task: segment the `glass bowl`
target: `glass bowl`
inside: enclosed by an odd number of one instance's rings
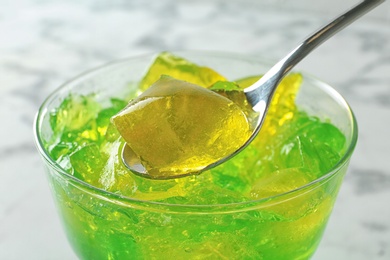
[[[320,241],[357,140],[357,125],[353,114],[347,103],[335,90],[325,83],[307,74],[302,74],[304,79],[296,101],[297,105],[309,114],[330,121],[342,131],[346,138],[345,151],[341,158],[326,174],[307,184],[274,196],[244,202],[212,205],[182,205],[140,200],[103,190],[80,180],[63,169],[49,154],[46,145],[53,135],[50,122],[50,114],[70,93],[87,95],[93,93],[102,104],[107,103],[111,97],[131,97],[137,94],[136,83],[142,78],[155,55],[146,55],[114,62],[83,74],[66,83],[48,97],[39,110],[36,118],[35,127],[36,144],[45,164],[51,189],[70,244],[81,259],[308,259],[315,251]],[[232,79],[261,74],[270,68],[269,62],[232,54],[211,52],[177,52],[176,54],[201,65],[207,66]]]

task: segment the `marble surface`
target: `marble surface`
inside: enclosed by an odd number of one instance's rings
[[[53,203],[45,177],[42,162],[34,145],[32,128],[35,113],[45,97],[63,82],[84,71],[115,59],[164,50],[219,50],[275,59],[282,56],[310,32],[316,29],[334,15],[354,1],[315,1],[300,0],[288,1],[226,1],[189,1],[184,0],[136,1],[21,0],[17,1],[0,0],[0,123],[0,208],[0,259],[76,259],[66,240]],[[359,140],[332,216],[321,244],[313,259],[352,259],[359,260],[390,259],[390,140],[389,136],[390,102],[390,3],[387,2],[368,16],[360,20],[319,48],[296,69],[316,75],[332,85],[343,94],[353,108],[359,123]]]

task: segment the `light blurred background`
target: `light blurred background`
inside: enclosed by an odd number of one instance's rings
[[[264,1],[248,0],[162,0],[158,1],[146,0],[67,0],[0,0],[0,123],[0,230],[0,259],[76,259],[67,242],[54,206],[45,176],[43,165],[35,148],[33,138],[33,120],[38,107],[49,94],[64,82],[84,71],[116,59],[165,50],[211,50],[226,51],[275,60],[282,56],[311,32],[357,2],[352,0],[268,0]],[[387,2],[322,46],[297,67],[328,82],[345,97],[355,111],[359,124],[360,133],[358,145],[323,240],[314,259],[354,259],[361,260],[390,259],[390,169],[388,132],[390,112],[390,6]]]

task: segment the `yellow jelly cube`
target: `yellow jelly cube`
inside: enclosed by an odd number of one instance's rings
[[[129,103],[127,107],[111,119],[124,139],[134,152],[138,155],[151,178],[164,176],[169,177],[198,171],[212,163],[236,151],[250,136],[251,130],[244,112],[232,101],[212,91],[193,84],[168,77],[162,77],[137,98]]]
[[[155,60],[142,80],[140,84],[140,90],[143,91],[147,89],[163,75],[168,75],[174,78],[192,83],[204,87],[209,87],[214,83],[218,81],[227,81],[224,77],[215,71],[207,67],[199,66],[187,60],[167,52],[163,52],[157,56]]]
[[[298,73],[291,73],[284,78],[280,83],[275,92],[272,98],[270,106],[267,113],[266,118],[263,124],[262,129],[260,134],[266,134],[266,132],[271,135],[276,134],[277,128],[284,124],[289,119],[293,118],[293,115],[297,110],[295,102],[295,98],[302,83],[303,79],[302,75]],[[239,85],[241,89],[243,89],[250,86],[260,79],[261,76],[254,76],[245,78],[236,81],[237,85]]]

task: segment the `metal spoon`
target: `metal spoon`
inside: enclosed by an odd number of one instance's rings
[[[245,144],[233,153],[205,167],[202,171],[212,168],[228,160],[237,154],[250,144],[252,140],[256,137],[260,130],[263,123],[273,95],[279,83],[290,70],[318,46],[348,25],[378,5],[386,0],[365,0],[340,16],[311,35],[272,67],[263,77],[251,86],[245,89],[244,92],[249,103],[258,114],[257,123],[251,136]],[[138,157],[128,145],[124,145],[122,152],[122,159],[126,167],[134,173],[149,178],[158,179],[179,178],[190,174],[168,176],[150,176],[145,168],[140,161]],[[199,171],[194,173],[198,174]]]

